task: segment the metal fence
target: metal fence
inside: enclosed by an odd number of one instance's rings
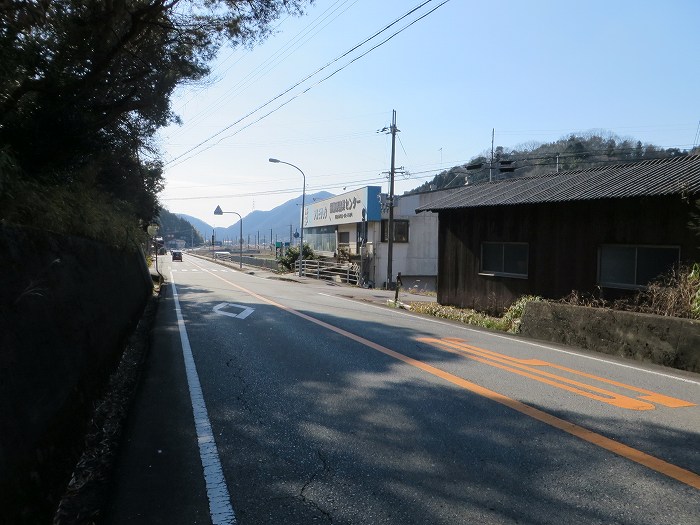
[[[354,263],[340,263],[332,261],[312,260],[304,260],[302,267],[302,275],[311,278],[321,279],[354,285],[360,284],[360,270],[358,265]],[[296,273],[299,274],[299,261],[297,260],[295,267]]]
[[[354,263],[317,260],[303,260],[302,275],[309,278],[321,279],[354,285],[360,284],[361,280],[359,266]],[[247,266],[251,266],[268,269],[274,271],[280,271],[281,269],[279,264],[276,260],[242,255],[242,263]],[[214,259],[228,261],[226,262],[238,263],[241,259],[240,255],[226,252],[214,252]],[[297,260],[295,266],[295,274],[299,275],[299,261]]]

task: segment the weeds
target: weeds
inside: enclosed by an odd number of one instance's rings
[[[692,267],[685,265],[673,270],[650,283],[646,289],[639,292],[629,304],[623,302],[620,307],[632,310],[659,315],[695,319],[700,319],[700,264],[695,263]]]
[[[570,295],[560,301],[567,304],[600,308],[605,308],[674,317],[694,319],[700,319],[700,264],[696,263],[691,266],[683,265],[670,271],[653,281],[644,289],[629,297],[610,301],[606,301],[600,297],[600,291],[594,295],[580,294],[576,291],[572,291]]]
[[[523,313],[526,304],[530,302],[544,300],[536,296],[523,296],[510,306],[501,317],[490,316],[476,311],[472,309],[465,309],[448,306],[445,306],[430,302],[414,302],[410,303],[410,309],[415,312],[429,315],[440,318],[452,320],[480,327],[514,333],[518,332]]]

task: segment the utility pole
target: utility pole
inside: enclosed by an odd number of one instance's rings
[[[394,230],[394,191],[395,169],[395,150],[396,134],[398,131],[396,124],[396,110],[393,110],[392,123],[390,130],[392,137],[391,159],[390,176],[389,202],[388,237],[388,250],[387,273],[387,289],[392,289],[392,274]]]
[[[489,182],[492,182],[493,178],[492,177],[494,158],[494,144],[495,132],[495,128],[492,128],[492,133],[491,154],[491,158],[489,166]]]

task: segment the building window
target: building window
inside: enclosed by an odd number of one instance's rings
[[[481,247],[481,273],[489,275],[497,275],[523,278],[528,276],[528,268],[529,244],[523,243],[484,242]]]
[[[394,220],[393,223],[394,233],[393,242],[398,243],[405,243],[409,242],[409,220]],[[381,242],[388,242],[388,238],[387,234],[388,228],[388,220],[381,220]]]
[[[617,288],[644,288],[648,283],[669,270],[679,263],[680,257],[680,248],[672,246],[645,246],[623,245],[602,245],[599,251],[599,284],[604,287]]]
[[[322,226],[324,227],[304,228],[304,243],[310,245],[314,251],[328,252],[332,253],[336,251],[336,226]]]

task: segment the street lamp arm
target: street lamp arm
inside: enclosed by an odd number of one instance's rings
[[[239,234],[239,267],[242,271],[242,263],[243,245],[242,228],[242,224],[243,220],[241,215],[237,212],[229,211],[223,211],[218,204],[214,212],[215,215],[222,215],[226,213],[231,214],[236,214],[239,218],[240,233]]]
[[[274,163],[280,163],[288,165],[298,170],[302,175],[304,183],[304,187],[305,185],[305,175],[303,171],[297,166],[291,163],[273,158],[269,158],[269,162]]]
[[[221,215],[222,214],[234,214],[238,216],[240,221],[242,218],[240,214],[236,212],[222,211]]]
[[[301,217],[301,237],[300,241],[299,266],[299,276],[301,277],[303,272],[302,268],[303,258],[303,248],[304,244],[303,242],[304,220],[305,194],[305,175],[303,171],[297,166],[291,163],[274,158],[269,158],[269,162],[274,163],[280,163],[288,165],[298,170],[302,174],[303,180],[302,202]]]

